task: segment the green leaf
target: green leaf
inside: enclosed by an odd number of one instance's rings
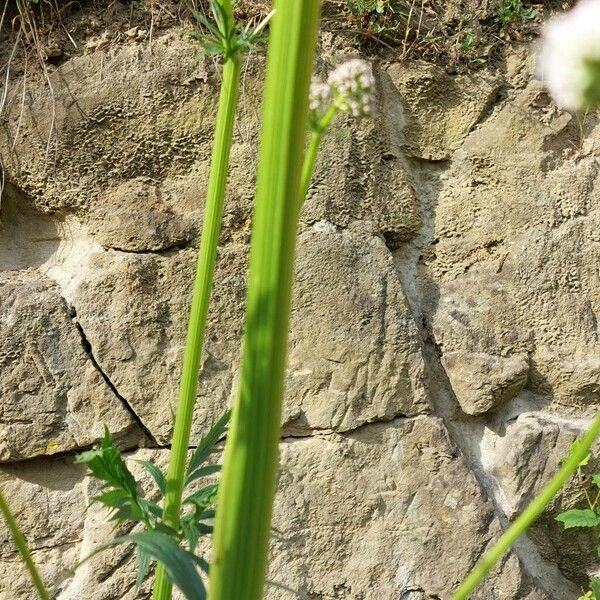
[[[187,600],[206,600],[206,592],[204,584],[196,568],[197,561],[195,556],[178,545],[173,539],[166,535],[153,531],[145,531],[114,539],[114,543],[120,543],[133,542],[143,551],[163,565],[170,581],[179,588]]]
[[[590,509],[574,509],[561,513],[555,519],[563,523],[565,529],[577,527],[595,527],[600,525],[600,516],[596,515],[596,513]]]
[[[117,509],[123,506],[128,502],[130,502],[130,498],[126,491],[119,489],[114,489],[92,497],[92,502],[96,502],[102,504],[107,507]]]
[[[600,473],[597,473],[592,476],[592,480],[595,485],[600,489]]]
[[[146,516],[138,504],[133,502],[127,502],[120,507],[111,518],[111,520],[115,520],[121,523],[125,521],[139,522],[143,522]]]
[[[162,471],[157,466],[152,463],[148,461],[142,460],[135,460],[138,464],[142,465],[151,476],[155,482],[164,497],[166,491],[166,479]]]
[[[211,41],[207,39],[202,45],[202,52],[208,55],[217,55],[222,54],[226,51],[221,43]]]
[[[210,4],[212,12],[222,38],[227,40],[231,39],[232,28],[228,18],[227,14],[219,2],[211,0]]]
[[[150,554],[144,550],[139,544],[137,547],[136,561],[137,565],[136,588],[136,592],[140,589],[142,584],[148,573],[150,565]]]
[[[220,33],[218,29],[201,13],[193,9],[190,5],[186,3],[190,12],[200,25],[204,27],[210,31],[216,38],[220,37]]]
[[[202,467],[189,474],[186,480],[186,486],[193,482],[197,480],[220,472],[221,470],[221,465],[211,465],[204,467]]]
[[[209,506],[215,501],[218,488],[218,484],[212,484],[197,491],[190,495],[184,500],[184,504],[193,504],[205,506]]]
[[[590,587],[596,599],[600,599],[600,578],[598,577],[591,577],[590,582]]]
[[[231,415],[231,411],[227,410],[221,417],[202,438],[190,459],[188,464],[187,471],[188,476],[202,464],[214,450],[214,447],[226,430]]]
[[[193,555],[193,559],[196,564],[208,575],[209,573],[209,563],[205,560],[199,556]]]
[[[186,519],[181,519],[181,527],[185,538],[188,543],[191,553],[195,552],[199,538],[201,534],[195,524],[190,522]]]
[[[156,518],[162,518],[162,509],[155,503],[151,501],[144,498],[139,498],[138,503],[140,507],[146,515]]]
[[[137,483],[123,460],[119,451],[113,444],[112,438],[107,428],[105,426],[105,434],[100,448],[95,450],[84,452],[76,458],[76,463],[86,464],[93,475],[110,486],[124,489],[134,500],[137,496]]]

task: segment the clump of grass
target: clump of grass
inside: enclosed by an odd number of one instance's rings
[[[516,27],[520,22],[532,20],[535,15],[535,9],[532,7],[525,7],[522,0],[501,0],[497,15],[498,19],[502,26]]]
[[[521,40],[533,36],[537,33],[546,9],[545,3],[535,4],[526,4],[521,0],[496,0],[495,4],[488,4],[472,12],[460,12],[460,5],[451,7],[441,0],[345,0],[337,4],[337,12],[325,19],[325,27],[344,35],[365,50],[384,53],[388,58],[419,59],[438,63],[452,70],[478,67],[488,63],[501,55],[504,48],[513,40]]]

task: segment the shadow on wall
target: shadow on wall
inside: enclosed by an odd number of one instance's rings
[[[0,270],[8,271],[39,267],[51,256],[56,252],[61,241],[60,235],[62,218],[56,215],[48,215],[40,212],[26,196],[23,192],[8,182],[4,188],[0,203]]]

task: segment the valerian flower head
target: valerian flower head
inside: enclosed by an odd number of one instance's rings
[[[551,20],[545,29],[543,46],[541,51],[539,68],[541,76],[558,105],[566,109],[575,110],[600,104],[600,0],[583,0],[572,10]]]
[[[353,59],[338,66],[329,76],[328,81],[335,103],[340,110],[347,112],[355,117],[370,116],[372,111],[373,95],[373,90],[375,82],[370,65],[365,60]]]
[[[319,112],[323,112],[328,109],[331,103],[331,89],[329,85],[316,77],[313,77],[311,84],[310,91],[309,106],[311,111]]]

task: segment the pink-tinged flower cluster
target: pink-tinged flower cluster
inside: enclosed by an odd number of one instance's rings
[[[572,10],[551,20],[545,29],[543,46],[540,56],[539,70],[542,78],[558,105],[566,109],[577,110],[600,102],[600,0],[583,0]]]
[[[373,92],[375,83],[370,64],[363,60],[353,59],[338,66],[330,75],[328,79],[336,103],[340,109],[356,117],[370,116],[372,112]]]
[[[310,109],[317,118],[323,115],[334,105],[338,110],[349,113],[354,117],[361,117],[370,116],[372,112],[374,86],[375,82],[369,62],[358,59],[353,59],[338,66],[329,76],[326,83],[313,77],[310,93]]]

